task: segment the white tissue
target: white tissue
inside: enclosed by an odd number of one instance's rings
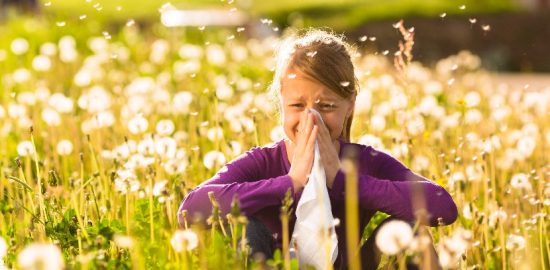
[[[302,268],[306,265],[312,265],[317,269],[328,269],[328,263],[333,264],[337,257],[338,253],[337,245],[338,241],[334,228],[334,219],[331,210],[331,206],[327,188],[325,171],[321,161],[319,149],[317,141],[315,141],[314,160],[308,183],[305,186],[303,192],[296,209],[296,221],[294,229],[292,241],[297,245],[297,253],[300,266]],[[313,113],[317,114],[319,119],[322,119],[317,111],[310,109]]]

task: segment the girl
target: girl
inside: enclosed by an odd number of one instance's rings
[[[207,193],[212,191],[219,202],[222,216],[229,212],[232,198],[237,193],[241,209],[249,219],[247,238],[253,253],[259,252],[268,257],[282,244],[279,214],[281,203],[288,189],[292,190],[295,208],[313,165],[315,140],[318,142],[322,162],[326,175],[326,180],[333,216],[341,221],[336,230],[338,241],[338,257],[335,263],[335,269],[347,269],[345,225],[345,193],[346,177],[340,166],[343,154],[354,151],[358,170],[358,178],[360,234],[376,211],[387,213],[393,218],[415,223],[415,212],[422,209],[428,217],[420,222],[433,226],[453,223],[457,216],[457,208],[448,192],[440,186],[412,172],[400,162],[387,154],[368,146],[350,142],[350,132],[358,86],[348,46],[341,38],[325,31],[311,30],[303,35],[287,38],[278,52],[277,65],[270,91],[277,96],[286,138],[264,147],[253,148],[227,164],[214,176],[190,192],[182,202],[179,212],[186,210],[190,216],[208,217],[211,212],[211,206]],[[376,268],[378,261],[374,240],[372,235],[361,249],[361,260],[364,268],[371,267]],[[421,209],[413,209],[413,198],[416,202],[418,195],[423,203]],[[322,120],[310,112],[311,108],[319,111]],[[295,219],[290,218],[290,231],[294,226]],[[423,191],[413,197],[412,189]]]

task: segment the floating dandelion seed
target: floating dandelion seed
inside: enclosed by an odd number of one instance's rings
[[[462,5],[460,6],[459,7],[460,10],[465,10],[466,8],[466,6],[464,5]]]
[[[126,26],[129,27],[133,26],[135,24],[135,20],[131,19],[127,21]]]
[[[185,250],[189,251],[195,249],[198,245],[198,237],[196,233],[194,231],[190,230],[177,230],[172,237],[170,242],[175,251],[178,252]]]
[[[309,57],[314,57],[317,53],[317,51],[310,51],[312,52],[308,52],[305,54]]]
[[[377,246],[384,254],[393,255],[398,253],[409,246],[413,239],[413,233],[412,229],[409,224],[403,221],[397,220],[393,220],[388,222],[381,227],[379,232],[376,236],[375,242]]]
[[[289,74],[288,74],[287,78],[290,79],[295,79],[297,75],[293,73]]]
[[[227,40],[231,40],[235,39],[235,35],[231,35],[227,37]]]
[[[117,6],[116,9],[118,11],[122,11],[123,7],[122,9],[122,6]]]
[[[366,35],[365,36],[361,36],[359,39],[360,42],[365,42],[368,38]]]
[[[455,81],[455,80],[456,79],[452,78],[448,80],[447,83],[449,86],[453,84]]]
[[[266,24],[268,25],[272,24],[272,20],[265,18],[264,18],[260,20],[262,24]]]
[[[376,41],[377,38],[375,37],[369,37],[369,40],[372,41]]]
[[[442,18],[446,17],[447,15],[447,13],[441,13],[439,16]]]
[[[67,24],[66,23],[65,21],[58,21],[60,22],[56,22],[56,25],[59,27],[63,27]]]
[[[44,6],[48,7],[51,6],[52,2],[51,4],[51,1],[47,1],[49,2],[44,3]]]
[[[278,32],[279,30],[279,28],[277,27],[275,27],[271,29],[275,32]]]
[[[388,55],[389,54],[389,50],[385,50],[381,53],[384,55]]]
[[[314,102],[317,104],[320,103],[320,99],[316,99]]]
[[[404,21],[399,21],[399,22],[392,24],[393,28],[397,29],[401,27],[403,22]]]
[[[245,27],[238,27],[237,30],[237,32],[241,32],[245,31]]]
[[[350,83],[349,81],[344,81],[340,82],[340,85],[343,87],[347,87],[351,84]]]
[[[491,26],[489,25],[482,25],[482,30],[485,31],[490,31],[491,30]]]
[[[83,20],[87,18],[87,15],[83,14],[84,15],[80,15],[79,18],[81,20]]]

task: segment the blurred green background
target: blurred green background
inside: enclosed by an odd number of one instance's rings
[[[376,42],[359,42],[358,46],[374,52],[395,51],[401,35],[391,25],[403,18],[407,27],[415,27],[415,45],[413,52],[415,59],[429,65],[440,59],[466,49],[481,57],[484,67],[491,70],[521,72],[550,72],[550,55],[546,52],[550,40],[550,0],[339,0],[289,0],[269,1],[247,0],[175,0],[171,1],[147,0],[136,1],[128,0],[0,0],[0,4],[13,1],[17,3],[34,2],[38,16],[44,18],[44,23],[53,23],[58,26],[60,35],[71,27],[85,27],[98,34],[104,32],[117,33],[130,19],[143,29],[154,28],[153,34],[157,31],[173,31],[159,25],[161,8],[167,5],[179,9],[205,9],[216,8],[245,13],[250,16],[244,33],[237,33],[235,28],[224,28],[237,36],[260,37],[269,34],[279,35],[286,27],[327,27],[344,34],[353,42],[358,42],[363,36],[376,37]],[[10,26],[0,25],[3,35],[0,39],[9,39],[18,34],[25,34],[24,28],[35,28],[40,26],[24,26],[19,22],[11,22],[15,9],[8,10],[4,5],[0,10],[0,21],[7,21]],[[196,28],[187,27],[176,31],[197,32]]]
[[[258,17],[267,17],[273,20],[279,25],[284,26],[292,23],[293,18],[302,18],[307,26],[322,26],[329,25],[333,28],[342,30],[358,26],[370,21],[383,19],[416,16],[434,17],[444,13],[448,15],[458,14],[465,15],[481,13],[494,13],[521,9],[517,1],[509,0],[389,0],[382,1],[378,0],[288,0],[269,1],[239,0],[234,1],[228,0],[219,1],[209,0],[139,1],[121,0],[40,0],[44,10],[62,17],[77,17],[84,14],[93,19],[124,20],[130,17],[139,20],[157,20],[159,14],[158,10],[163,4],[170,3],[179,8],[234,7]]]

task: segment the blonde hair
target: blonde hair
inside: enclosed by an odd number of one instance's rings
[[[280,103],[281,95],[281,79],[287,70],[296,68],[308,76],[322,84],[343,98],[350,98],[358,92],[358,81],[356,77],[351,57],[352,47],[344,41],[343,37],[327,31],[318,29],[309,29],[302,33],[291,33],[289,37],[285,38],[276,52],[276,67],[273,80],[269,88],[269,92],[272,98]],[[340,137],[349,143],[350,140],[350,133],[353,116],[353,110],[349,117],[345,119],[344,128]]]

